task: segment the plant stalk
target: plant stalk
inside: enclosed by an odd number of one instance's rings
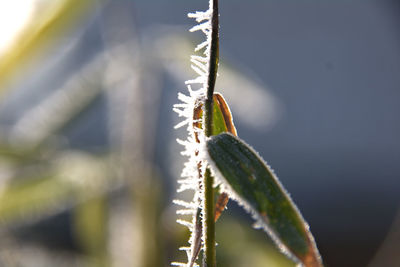
[[[216,265],[215,232],[214,209],[214,196],[213,181],[213,177],[210,172],[209,168],[207,168],[204,175],[205,183],[204,193],[205,201],[205,218],[203,218],[203,222],[205,226],[205,267],[215,267]]]
[[[211,0],[211,7],[213,11],[211,21],[211,42],[209,58],[209,66],[207,84],[207,93],[204,106],[205,110],[204,114],[205,118],[205,135],[208,137],[212,135],[213,96],[214,90],[217,74],[219,58],[219,30],[218,7],[218,0]]]
[[[218,67],[219,49],[219,37],[218,4],[218,0],[210,0],[210,9],[212,10],[211,27],[211,42],[209,58],[209,68],[207,84],[207,93],[204,105],[205,127],[205,135],[208,137],[212,135],[213,120],[213,96]],[[215,214],[214,199],[213,178],[209,169],[210,168],[206,168],[204,179],[204,214],[203,223],[205,231],[205,258],[204,262],[206,267],[216,267],[215,229],[214,212]]]

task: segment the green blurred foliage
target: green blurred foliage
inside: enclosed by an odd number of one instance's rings
[[[55,1],[47,1],[43,3],[37,2],[37,8],[34,13],[28,24],[19,35],[18,41],[5,52],[0,61],[0,87],[0,96],[6,88],[8,84],[17,73],[36,56],[51,48],[51,46],[59,38],[76,27],[79,27],[79,22],[84,19],[86,15],[96,7],[100,0],[87,0],[83,1],[75,0],[59,0]]]

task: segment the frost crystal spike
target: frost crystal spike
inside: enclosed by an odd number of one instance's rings
[[[201,31],[207,36],[205,41],[196,46],[195,52],[200,52],[202,55],[191,55],[192,68],[198,76],[185,82],[188,90],[188,96],[179,92],[178,99],[182,102],[173,106],[173,110],[184,119],[174,127],[179,128],[187,125],[188,136],[186,141],[178,140],[176,141],[184,147],[182,154],[188,157],[181,175],[183,177],[178,182],[180,186],[177,193],[189,190],[194,191],[193,198],[190,202],[175,200],[174,203],[182,207],[176,213],[184,218],[178,219],[177,222],[189,228],[191,234],[188,242],[191,246],[180,248],[187,253],[187,263],[181,263],[173,262],[171,266],[181,266],[188,267],[199,266],[195,263],[198,253],[202,248],[197,245],[201,242],[196,242],[201,238],[202,232],[200,220],[201,220],[201,214],[198,209],[203,206],[202,199],[202,195],[204,167],[202,163],[204,158],[201,148],[205,143],[205,134],[193,125],[199,122],[195,120],[194,111],[198,104],[198,99],[204,98],[206,94],[208,72],[211,41],[211,27],[212,1],[210,1],[209,8],[206,12],[198,12],[188,14],[188,18],[194,18],[199,24],[190,29],[191,32],[197,31]],[[192,85],[198,86],[193,90]],[[191,215],[191,220],[186,219]]]

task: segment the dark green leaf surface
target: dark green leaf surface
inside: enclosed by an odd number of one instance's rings
[[[320,258],[312,237],[305,222],[286,192],[281,185],[272,171],[257,154],[254,150],[238,138],[228,133],[223,133],[212,137],[207,143],[207,149],[210,156],[218,169],[238,198],[245,203],[242,204],[250,207],[273,234],[273,239],[277,242],[279,246],[283,245],[306,266],[321,266]]]

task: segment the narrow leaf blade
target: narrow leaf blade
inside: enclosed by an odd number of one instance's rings
[[[307,224],[271,169],[263,161],[254,150],[238,138],[228,133],[222,133],[209,139],[207,143],[207,150],[214,166],[228,185],[228,187],[237,200],[251,211],[265,230],[269,233],[279,248],[295,257],[307,267],[322,266],[321,259]]]

